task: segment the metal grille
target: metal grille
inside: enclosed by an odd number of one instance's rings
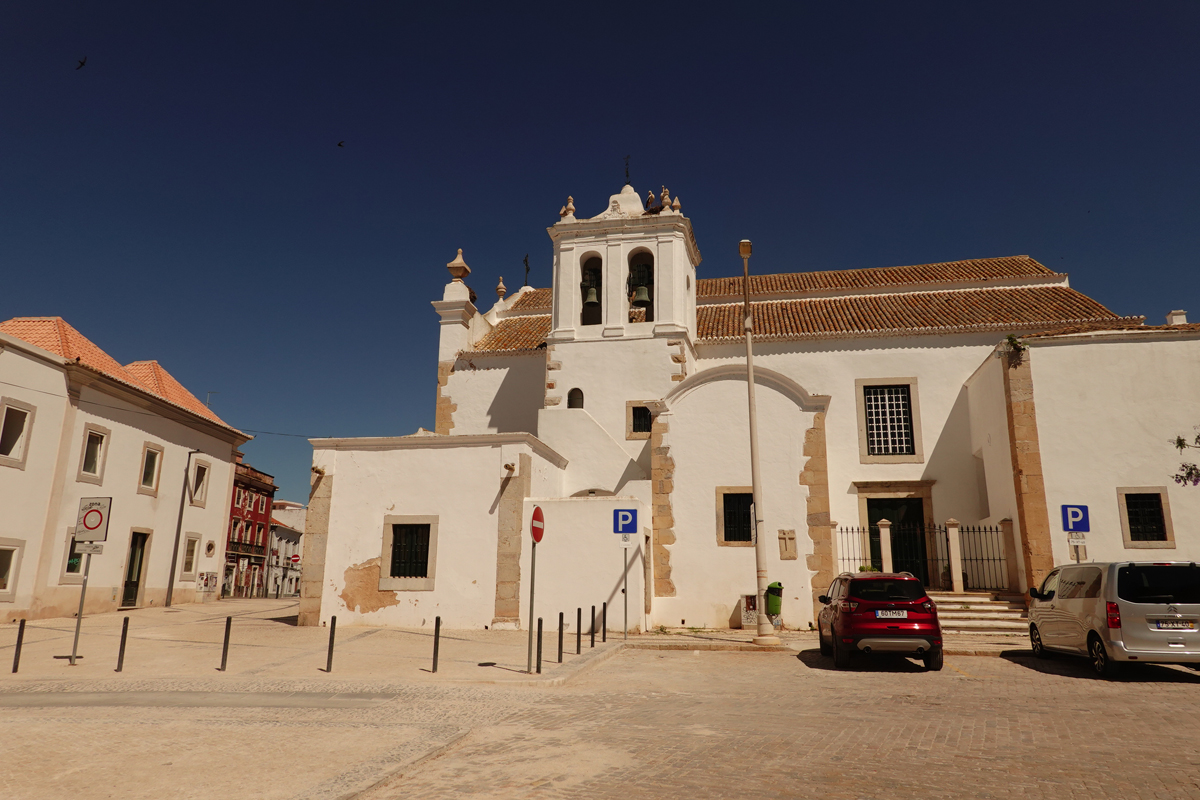
[[[430,531],[430,524],[393,524],[393,535],[390,577],[427,577],[428,554]]]
[[[864,387],[867,434],[868,455],[898,455],[915,454],[910,399],[910,387],[906,385]]]
[[[1157,493],[1143,493],[1141,494],[1125,494],[1125,500],[1131,541],[1166,541],[1165,523],[1161,495]]]
[[[642,406],[634,406],[632,409],[632,432],[637,433],[647,433],[651,432],[652,415],[649,408]]]
[[[985,590],[1008,590],[1014,588],[1008,586],[1008,571],[1002,529],[997,527],[973,526],[961,526],[960,531],[961,553],[963,573],[963,584],[966,591]]]
[[[728,493],[723,495],[724,529],[724,542],[747,542],[752,541],[751,509],[753,501],[753,495],[749,493]]]

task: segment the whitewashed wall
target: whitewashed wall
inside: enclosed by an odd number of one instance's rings
[[[1200,487],[1180,486],[1170,480],[1182,458],[1171,444],[1177,434],[1192,438],[1200,421],[1200,339],[1141,334],[1118,338],[1031,340],[1029,353],[1038,428],[1056,564],[1072,558],[1061,525],[1061,504],[1089,506],[1088,557],[1093,560],[1200,560]],[[1167,486],[1176,543],[1175,549],[1126,549],[1122,542],[1116,487],[1156,487]]]
[[[458,360],[443,392],[457,407],[453,414],[452,435],[519,432],[537,433],[537,417],[545,392],[545,355],[541,352],[534,355],[517,355],[501,357],[475,357]]]

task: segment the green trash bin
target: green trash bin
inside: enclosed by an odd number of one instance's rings
[[[766,596],[766,611],[769,616],[776,616],[781,615],[783,586],[780,582],[774,582],[768,585]]]

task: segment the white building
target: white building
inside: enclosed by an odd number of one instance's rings
[[[627,576],[633,626],[725,626],[737,621],[739,598],[755,591],[741,278],[700,279],[700,250],[677,200],[650,198],[648,208],[628,185],[596,217],[577,218],[570,200],[549,232],[554,252],[554,287],[521,290],[480,312],[460,250],[437,310],[441,320],[435,430],[388,438],[315,439],[300,624],[317,624],[331,615],[365,625],[431,625],[437,615],[450,627],[527,626],[531,546],[527,528],[535,505],[545,513],[546,535],[537,549],[537,615],[548,618],[606,602],[619,609]],[[1200,537],[1175,522],[1200,516],[1200,494],[1171,484],[1173,436],[1192,430],[1200,382],[1200,326],[1184,323],[1152,328],[1114,314],[1027,255],[914,266],[752,276],[757,396],[770,579],[784,586],[783,618],[794,627],[812,621],[815,599],[839,571],[869,566],[909,569],[937,587],[1020,592],[1070,555],[1057,510],[1066,503],[1091,508],[1090,556],[1131,559],[1167,547],[1178,558],[1200,558]],[[640,529],[629,570],[612,527],[616,509],[636,510]],[[609,628],[621,628],[621,615],[608,614]],[[723,249],[736,266],[737,242]]]
[[[272,505],[269,547],[267,553],[267,591],[281,597],[299,597],[302,567],[304,522],[307,509],[302,504],[284,500],[275,500]]]
[[[60,318],[17,318],[0,323],[0,620],[70,616],[77,612],[84,562],[72,540],[81,497],[111,497],[111,515],[103,554],[92,557],[85,613],[164,604],[170,584],[173,604],[217,599],[233,473],[232,452],[250,438],[221,421],[154,360],[121,365]]]

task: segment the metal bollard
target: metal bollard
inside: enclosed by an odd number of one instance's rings
[[[542,638],[543,634],[543,619],[538,617],[537,638],[537,647],[536,670],[537,674],[541,674],[542,670],[542,654],[543,642]]]
[[[331,616],[330,623],[329,639],[328,648],[326,673],[331,673],[334,652],[336,623],[336,616]]]
[[[563,647],[564,625],[564,616],[562,611],[559,614],[558,641],[558,663],[563,663]]]
[[[227,615],[225,630],[222,656],[221,665],[218,671],[226,671],[232,621],[232,617]]]
[[[577,632],[576,653],[577,655],[581,654],[581,632],[582,627],[581,620],[581,608],[577,608],[577,623],[576,628]]]
[[[115,671],[120,673],[123,669],[123,664],[126,647],[129,622],[129,616],[124,617],[120,642],[117,666]]]
[[[26,621],[25,619],[20,619],[19,624],[18,633],[15,648],[12,670],[14,674],[18,672]]]
[[[440,638],[440,615],[435,618],[435,629],[434,636],[433,657],[432,672],[436,674],[438,667],[438,662]]]
[[[590,647],[594,648],[595,640],[595,624],[596,618],[594,604],[591,608],[590,639]]]
[[[605,601],[602,605],[602,621],[601,626],[602,642],[607,642],[607,602]]]

